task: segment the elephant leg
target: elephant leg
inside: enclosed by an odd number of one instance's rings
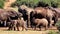
[[[47,21],[48,19],[48,27],[52,26],[51,25],[50,26],[52,18],[53,17],[48,17]]]
[[[17,26],[17,31],[19,31],[19,25],[17,23],[16,28]]]
[[[46,25],[45,28],[46,31],[48,29],[48,25]]]
[[[26,21],[23,26],[26,31],[27,31],[27,21]]]
[[[50,19],[47,15],[46,19],[48,20],[48,29],[50,26]]]
[[[10,26],[12,31],[14,29],[14,25],[11,21]]]
[[[34,25],[31,25],[31,27],[34,31]]]
[[[14,27],[14,32],[16,29],[16,27]]]
[[[27,31],[27,28],[24,29]]]
[[[8,22],[8,30],[10,30],[10,22]]]
[[[10,30],[10,26],[9,25],[8,30]]]
[[[50,27],[52,27],[52,23],[51,20],[52,22],[52,17],[50,17]]]
[[[13,27],[9,26],[8,30],[12,30],[12,28]]]
[[[14,28],[14,32],[16,29],[16,24],[14,24],[13,26]]]
[[[54,19],[54,24],[51,25],[55,26],[56,22]]]
[[[33,23],[34,22],[31,22],[31,26],[32,30],[34,26]]]
[[[2,20],[1,23],[2,24],[3,24]]]
[[[11,26],[9,24],[8,29],[9,30],[11,30]]]
[[[13,28],[15,32],[16,29],[16,25],[14,23]]]
[[[28,23],[29,27],[28,25],[29,29],[31,27],[30,23],[31,25],[30,20],[30,13],[28,16]]]
[[[17,27],[17,31],[19,31],[19,27]]]
[[[34,30],[36,30],[36,28],[40,25],[38,24],[36,25]]]
[[[54,18],[54,22],[53,26],[55,26],[56,22],[57,24],[58,18]]]
[[[4,21],[4,26],[6,26],[6,21]]]
[[[41,31],[41,27],[43,26],[39,26],[40,31]]]
[[[13,30],[13,24],[11,23],[9,23],[9,30]]]
[[[22,32],[24,30],[24,26],[22,26]]]
[[[56,13],[54,18],[54,22],[53,26],[55,26],[56,22],[57,24],[58,18],[58,13]]]
[[[34,30],[36,30],[36,26],[35,25]]]
[[[27,32],[27,27],[28,26],[24,25],[24,28]]]
[[[13,28],[11,27],[13,27],[11,22],[9,22],[8,25],[8,30],[12,30]]]

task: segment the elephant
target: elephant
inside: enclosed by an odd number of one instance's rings
[[[16,12],[16,11],[12,9],[9,9],[5,11],[9,14],[9,15],[8,19],[11,20],[17,20],[19,17],[21,20],[22,14],[18,12]]]
[[[19,30],[19,28],[17,26],[17,20],[10,20],[12,21],[8,22],[8,27],[9,25],[8,30],[16,30],[16,28],[18,32]]]
[[[21,13],[14,11],[16,10],[10,9],[5,10],[9,13],[10,20],[11,19],[14,20],[12,19],[17,19],[21,17],[23,15]]]
[[[9,22],[9,26],[8,30],[12,30],[12,29],[16,30],[16,28],[18,32],[20,29],[19,30],[20,25],[22,28],[22,32],[25,28],[27,31],[26,25],[27,25],[25,21],[21,18],[21,21],[18,17],[18,20],[12,20]]]
[[[12,20],[9,22],[9,26],[8,30],[14,30],[15,32],[16,28],[18,32],[19,30],[19,26],[18,28],[19,25],[17,21],[18,20]]]
[[[28,30],[27,27],[27,21],[24,21],[23,17],[22,16],[20,21],[18,18],[18,22],[17,26],[19,24],[21,28],[22,26],[22,32],[25,28],[26,32]]]
[[[33,10],[35,11],[32,11],[30,15],[31,19],[31,23],[32,22],[32,18],[35,17],[35,19],[38,18],[40,19],[45,18],[48,20],[48,27],[50,27],[51,20],[53,19],[55,23],[54,24],[56,23],[58,16],[56,12],[54,11],[53,11],[47,7],[37,7]]]
[[[2,25],[4,22],[4,26],[6,26],[6,23],[9,16],[9,15],[8,11],[7,13],[5,9],[0,9],[0,21]]]
[[[18,32],[19,30],[19,25],[18,27],[19,24],[17,22],[18,18],[21,19],[22,15],[22,13],[17,12],[12,9],[7,9],[9,10],[5,9],[6,11],[9,15],[8,20],[10,21],[7,21],[9,29],[8,27],[8,30],[12,30],[12,27],[15,31],[17,27]],[[17,24],[17,25],[16,26],[16,24]]]
[[[35,29],[36,31],[36,27],[38,27],[39,25],[41,31],[41,26],[44,26],[46,31],[48,27],[48,23],[47,19],[44,18],[40,19],[36,18],[38,19],[33,19],[34,21],[32,22],[36,24]]]
[[[27,19],[27,25],[29,25],[28,27],[30,27],[30,13],[33,11],[34,11],[34,9],[26,6],[24,5],[20,5],[22,6],[18,7],[18,11],[24,15],[22,16],[26,22]]]
[[[58,18],[59,10],[55,8],[49,6],[47,7],[53,11],[53,16],[52,20],[54,20],[54,22],[53,26],[55,26],[56,22],[57,24]]]
[[[21,13],[17,12],[12,9],[0,9],[0,21],[2,25],[3,23],[5,27],[6,26],[8,25],[7,21],[8,23],[9,19],[17,19],[21,17],[23,15]]]

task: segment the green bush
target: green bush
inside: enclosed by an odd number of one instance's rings
[[[3,8],[5,0],[0,0],[0,8]]]
[[[60,19],[56,24],[58,30],[60,31]]]
[[[16,0],[16,2],[11,5],[12,7],[15,6],[19,6],[24,4],[28,6],[28,7],[32,7],[32,8],[37,5],[37,3],[40,1],[38,0]]]
[[[18,5],[16,6],[24,4],[28,6],[28,7],[32,7],[33,8],[39,4],[40,1],[43,7],[44,6],[47,4],[50,6],[55,7],[56,7],[60,6],[60,0],[16,0],[16,2],[11,5],[13,6]]]
[[[56,24],[57,27],[60,26],[60,19]]]
[[[58,3],[53,1],[51,1],[51,5],[52,7],[57,8],[58,7]]]
[[[49,31],[48,34],[58,34],[58,32],[53,31]]]

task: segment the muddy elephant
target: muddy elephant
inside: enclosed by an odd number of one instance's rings
[[[58,16],[57,18],[57,13],[56,12],[51,10],[51,9],[44,7],[38,7],[34,9],[36,11],[32,11],[30,15],[31,17],[31,21],[32,23],[32,19],[33,17],[41,19],[42,18],[46,18],[48,21],[48,27],[50,27],[51,20],[53,19],[55,23],[54,24],[56,23]]]

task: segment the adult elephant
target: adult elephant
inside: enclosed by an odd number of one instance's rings
[[[16,19],[21,18],[22,14],[21,13],[14,11],[16,10],[10,9],[5,9],[6,11],[9,15],[8,14],[8,18],[9,22],[11,20],[18,20]]]
[[[16,10],[10,9],[5,9],[6,13],[7,11],[8,16],[7,19],[8,17],[7,22],[11,22],[9,21],[11,20],[17,20],[19,17],[21,19],[22,14],[18,12],[14,11]],[[9,23],[7,23],[7,24],[8,24]]]
[[[15,26],[16,26],[16,25],[13,24],[13,22],[18,25],[20,25],[14,22],[14,21],[19,19],[17,18],[21,19],[22,14],[18,12],[16,12],[16,11],[12,9],[9,9],[5,11],[9,14],[9,16],[7,21],[8,23],[7,22],[9,29],[8,27],[9,30]],[[13,25],[14,25],[14,26],[10,26]],[[12,22],[11,23],[11,21],[12,21]],[[19,26],[17,26],[17,27],[18,27]]]
[[[9,16],[9,15],[8,11],[7,13],[5,9],[0,9],[0,21],[2,25],[4,22],[4,26],[6,26],[6,22]]]
[[[56,19],[57,15],[57,14],[54,10],[54,13],[51,9],[44,7],[39,7],[35,8],[35,11],[31,12],[31,18],[32,16],[31,21],[32,23],[32,19],[33,17],[41,19],[42,18],[46,18],[48,21],[48,26],[52,26],[50,24],[52,20],[52,17],[55,21],[57,18]]]
[[[7,24],[7,22],[10,16],[11,19],[16,19],[21,17],[23,15],[21,13],[17,12],[12,9],[0,9],[0,21],[2,25],[3,23],[5,27]]]
[[[30,26],[30,14],[33,10],[34,12],[34,9],[26,6],[27,5],[23,5],[19,7],[18,6],[18,11],[23,14],[23,17],[25,21],[27,20],[28,24],[27,22],[29,28]]]
[[[54,22],[53,26],[55,26],[56,22],[57,24],[58,19],[58,15],[60,12],[57,8],[49,7],[49,6],[47,7],[53,11],[53,18],[51,18],[55,21]]]
[[[18,12],[16,12],[16,11],[12,9],[7,9],[9,10],[6,10],[9,15],[10,19],[14,20],[20,18],[21,18],[22,14]]]

